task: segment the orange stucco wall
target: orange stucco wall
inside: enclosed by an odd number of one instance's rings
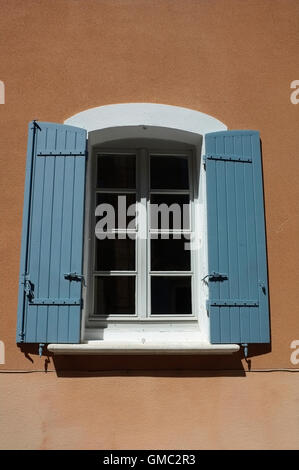
[[[127,448],[184,448],[296,448],[299,444],[298,375],[290,359],[292,340],[299,339],[298,240],[299,105],[290,102],[290,83],[299,78],[299,2],[294,0],[60,0],[0,0],[0,78],[5,84],[5,104],[0,104],[1,252],[1,270],[0,339],[5,343],[6,361],[0,368],[1,401],[0,406],[0,448]],[[79,357],[39,358],[36,350],[20,349],[15,344],[16,311],[27,132],[27,123],[32,119],[62,123],[67,117],[91,107],[124,102],[152,102],[187,107],[215,116],[231,129],[259,129],[262,138],[272,338],[271,348],[251,347],[251,370],[291,368],[294,372],[247,372],[248,366],[239,354],[229,357]],[[32,426],[25,425],[29,418]]]

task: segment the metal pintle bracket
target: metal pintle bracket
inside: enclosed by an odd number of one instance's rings
[[[27,297],[31,300],[34,298],[34,285],[27,276],[24,276],[25,280],[24,281],[24,290]]]
[[[39,343],[39,356],[42,357],[43,349],[45,345],[44,343]]]
[[[248,344],[246,343],[240,345],[243,347],[244,354],[244,358],[247,359],[248,357]]]

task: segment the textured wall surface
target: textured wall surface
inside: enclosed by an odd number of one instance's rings
[[[6,409],[0,408],[1,431],[0,448],[53,449],[152,449],[264,449],[298,449],[299,444],[298,429],[299,419],[298,398],[299,374],[289,374],[285,372],[265,373],[248,373],[244,378],[237,375],[212,377],[208,375],[170,376],[158,377],[138,375],[118,376],[69,377],[57,378],[55,373],[38,373],[9,375],[0,381],[0,393]]]
[[[1,230],[0,249],[1,271],[0,340],[5,341],[6,363],[0,366],[1,401],[0,406],[0,448],[140,447],[209,448],[298,448],[299,423],[298,410],[298,374],[294,372],[244,373],[248,366],[240,356],[224,357],[89,357],[39,358],[35,349],[19,349],[15,343],[18,278],[27,132],[27,123],[32,119],[61,122],[76,113],[92,107],[115,103],[138,102],[161,103],[192,108],[216,117],[232,129],[258,129],[262,139],[269,272],[272,348],[251,348],[251,369],[296,368],[290,361],[290,342],[299,338],[298,243],[299,106],[290,102],[290,83],[299,78],[299,4],[297,0],[104,0],[0,0],[0,78],[6,85],[5,105],[0,105],[0,132]],[[22,371],[43,370],[46,364],[50,373],[4,373],[9,370]],[[81,374],[87,370],[93,371],[88,378],[76,377]],[[235,370],[232,376],[224,371]],[[123,370],[131,371],[124,377]]]

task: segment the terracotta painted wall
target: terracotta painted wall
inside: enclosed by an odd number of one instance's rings
[[[298,240],[299,106],[290,102],[290,83],[299,78],[299,1],[293,0],[42,0],[0,0],[0,78],[6,85],[5,105],[0,105],[0,130],[1,228],[0,251],[1,269],[0,340],[5,341],[6,363],[0,366],[0,448],[127,448],[200,448],[296,448],[299,444],[298,366],[290,362],[291,342],[299,337]],[[251,348],[251,369],[261,372],[247,372],[248,366],[240,355],[228,357],[82,357],[39,358],[35,350],[20,350],[15,343],[18,276],[25,165],[27,123],[32,119],[60,122],[74,114],[91,107],[124,102],[152,102],[187,107],[215,116],[231,129],[259,129],[262,140],[269,271],[272,348]],[[286,369],[294,372],[262,372],[261,369]]]

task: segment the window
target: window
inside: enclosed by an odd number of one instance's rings
[[[178,150],[174,148],[159,150],[151,146],[137,149],[115,150],[103,149],[94,153],[92,167],[92,184],[91,199],[93,203],[90,233],[90,266],[92,282],[88,293],[89,301],[89,320],[129,321],[154,320],[178,320],[195,319],[197,313],[194,299],[196,268],[196,264],[190,245],[194,227],[193,212],[193,193],[194,159],[192,150]]]
[[[90,330],[99,331],[98,324],[110,334],[117,325],[141,325],[140,329],[153,328],[159,323],[159,332],[165,334],[158,350],[167,350],[168,337],[173,338],[169,351],[189,351],[190,338],[185,331],[195,328],[196,332],[192,337],[192,351],[236,351],[239,344],[268,343],[270,339],[262,168],[259,133],[255,131],[228,131],[206,132],[204,137],[205,155],[201,152],[202,136],[191,131],[186,135],[164,127],[150,129],[154,137],[140,138],[146,127],[102,129],[100,145],[92,131],[88,134],[83,128],[51,123],[31,122],[29,128],[23,221],[17,328],[17,342],[36,343],[59,343],[58,351],[67,351],[61,344],[71,343],[70,348],[90,339],[84,336],[87,324]],[[129,211],[127,220],[123,220],[124,210],[117,213],[114,223],[103,225],[102,206],[117,208],[124,197]],[[155,346],[146,346],[139,337],[138,348],[122,330],[120,334],[123,351],[127,349],[156,351]],[[152,212],[155,205],[180,208],[172,213],[165,227],[165,214]],[[136,148],[121,144],[132,138]],[[83,312],[87,312],[86,325],[82,324]],[[184,249],[190,240],[192,249]],[[154,120],[151,106],[150,123]],[[88,137],[88,158],[85,150]],[[113,139],[115,129],[120,133]],[[196,155],[191,152],[195,144]],[[102,349],[112,349],[103,344]]]

